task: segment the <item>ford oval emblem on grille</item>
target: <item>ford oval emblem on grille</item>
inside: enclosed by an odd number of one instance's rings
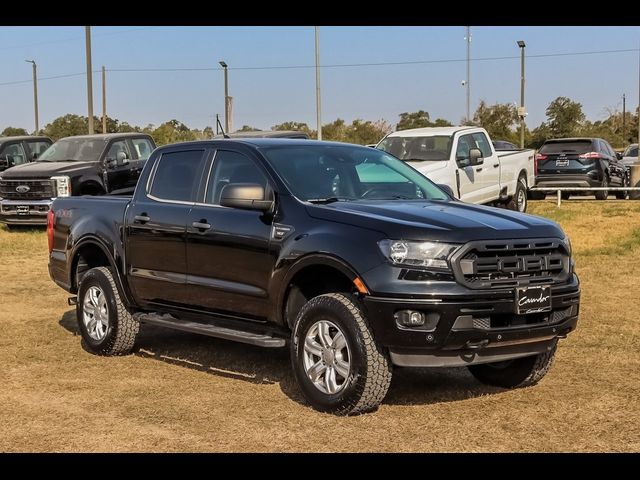
[[[30,191],[30,187],[26,185],[20,185],[16,187],[16,192],[21,193],[26,193]]]

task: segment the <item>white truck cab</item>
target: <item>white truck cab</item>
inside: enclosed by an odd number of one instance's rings
[[[398,131],[390,134],[380,141],[376,148],[381,149],[408,163],[436,183],[448,185],[459,199],[466,202],[480,204],[499,204],[511,209],[525,212],[527,205],[527,187],[534,184],[534,150],[521,150],[496,152],[485,129],[477,127],[459,126],[455,127],[430,127]]]

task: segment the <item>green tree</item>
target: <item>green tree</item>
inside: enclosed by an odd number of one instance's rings
[[[252,126],[247,125],[243,125],[237,132],[245,132],[260,131],[260,129]]]
[[[283,123],[272,126],[270,130],[279,131],[301,131],[306,132],[309,136],[313,138],[317,138],[317,132],[311,129],[307,123],[302,122],[288,121]]]
[[[126,122],[123,122],[118,125],[117,131],[118,133],[139,132],[141,131],[141,128],[137,126],[130,125],[130,124]]]
[[[173,119],[160,125],[156,128],[152,130],[149,128],[153,125],[149,125],[145,130],[149,130],[157,145],[162,145],[185,141],[195,140],[196,138],[195,134],[183,123]]]
[[[546,109],[547,123],[551,136],[557,138],[562,138],[571,137],[577,135],[585,120],[585,116],[583,112],[581,103],[573,101],[567,97],[561,96],[552,101]]]
[[[433,126],[436,127],[444,127],[453,126],[453,124],[449,121],[445,119],[441,118],[438,118],[433,122]]]
[[[396,131],[402,130],[425,127],[433,126],[433,124],[430,120],[430,116],[428,112],[422,110],[418,110],[420,111],[410,113],[408,112],[404,112],[399,114],[400,120],[396,126]]]
[[[500,104],[488,105],[482,99],[473,117],[473,123],[486,129],[492,139],[501,140],[506,140],[515,143],[519,143],[519,137],[515,128],[519,121],[516,107],[512,104]]]
[[[28,135],[28,131],[23,128],[15,127],[7,127],[1,132],[0,136],[19,136]]]
[[[48,136],[55,141],[63,137],[87,134],[88,132],[88,121],[87,117],[74,114],[67,114],[55,119],[44,127],[43,134]]]
[[[346,141],[346,130],[347,128],[344,120],[339,118],[333,122],[323,125],[322,132],[323,140]]]

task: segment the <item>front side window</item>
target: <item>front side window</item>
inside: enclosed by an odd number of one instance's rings
[[[6,158],[9,166],[14,166],[23,164],[27,161],[27,157],[25,153],[24,149],[20,143],[7,145],[0,154],[0,157]]]
[[[199,183],[199,176],[204,150],[191,150],[187,151],[172,152],[163,154],[157,163],[153,177],[151,187],[149,193],[154,197],[158,199],[172,201],[192,202]]]
[[[124,153],[127,159],[131,159],[131,154],[125,140],[117,141],[112,144],[109,149],[105,158],[107,161],[111,160],[115,160],[118,158],[118,154]]]
[[[475,143],[471,135],[464,135],[459,138],[456,151],[456,160],[461,161],[469,159],[469,152],[471,148],[475,148]]]
[[[216,154],[207,186],[205,197],[205,203],[213,205],[219,205],[222,193],[222,189],[227,185],[233,183],[258,184],[266,191],[267,189],[267,179],[256,164],[249,158],[242,154],[231,151],[218,150]]]
[[[363,147],[326,145],[310,145],[306,147],[294,146],[281,146],[261,149],[267,160],[295,196],[301,200],[321,202],[338,200],[353,201],[366,199],[381,200],[420,200],[424,199],[445,200],[449,197],[424,176],[403,162],[381,150]]]
[[[138,159],[143,160],[147,160],[154,149],[153,146],[149,140],[145,138],[137,138],[132,140],[133,146],[136,151]]]
[[[482,157],[485,158],[490,157],[492,154],[491,146],[487,139],[486,135],[483,133],[477,132],[479,133],[472,133],[472,137],[475,142],[476,146],[482,153]]]

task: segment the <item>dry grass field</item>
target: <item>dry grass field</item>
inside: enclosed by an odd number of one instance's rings
[[[637,312],[640,286],[640,201],[565,201],[559,210],[552,201],[531,202],[531,212],[558,220],[571,236],[584,292],[578,330],[560,343],[556,362],[549,375],[534,388],[510,391],[482,386],[464,369],[396,370],[387,399],[376,413],[346,418],[317,413],[304,404],[291,375],[287,352],[262,349],[143,325],[136,354],[106,359],[88,354],[80,346],[73,309],[66,304],[67,294],[51,282],[47,273],[46,236],[42,230],[10,232],[0,227],[0,451],[270,451],[640,451],[640,318]]]

